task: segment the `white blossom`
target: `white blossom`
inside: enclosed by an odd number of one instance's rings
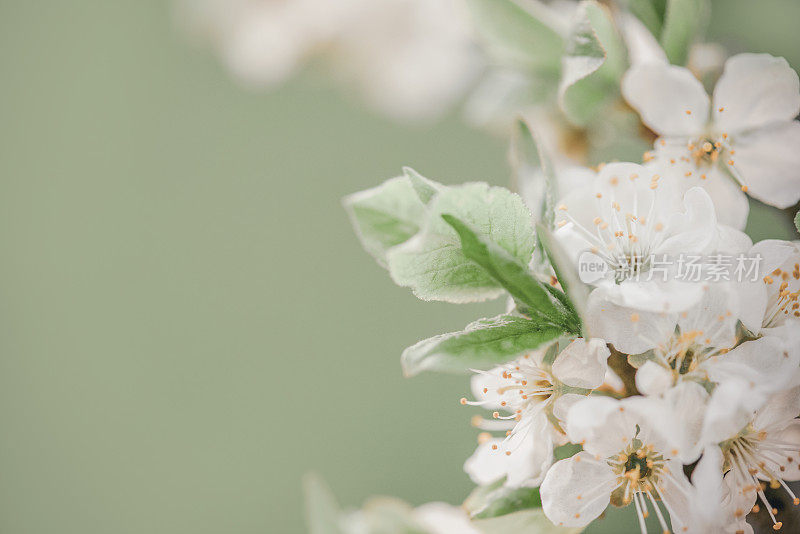
[[[475,419],[474,424],[487,431],[505,430],[506,435],[503,439],[493,438],[488,434],[483,434],[477,450],[465,463],[465,470],[477,484],[487,484],[504,477],[508,486],[534,486],[540,482],[547,468],[552,464],[554,445],[564,443],[563,423],[571,406],[604,382],[609,351],[603,340],[576,339],[559,352],[557,344],[488,371],[478,371],[471,383],[476,402],[462,399],[462,404],[478,405],[494,410],[492,420]]]
[[[541,487],[543,511],[554,524],[571,527],[583,527],[598,517],[612,500],[618,506],[634,504],[642,532],[646,532],[644,519],[648,514],[648,506],[652,507],[664,531],[668,530],[665,515],[659,505],[659,500],[669,514],[673,527],[685,524],[688,518],[691,487],[682,470],[681,452],[671,434],[668,422],[652,417],[648,404],[642,403],[635,397],[620,401],[605,397],[593,396],[579,402],[569,411],[567,433],[571,441],[582,445],[584,450],[569,458],[555,463],[547,473]]]
[[[690,307],[703,295],[700,285],[682,281],[674,275],[675,263],[670,263],[663,274],[655,271],[654,259],[675,258],[680,254],[709,252],[719,240],[719,230],[711,198],[702,188],[693,188],[682,195],[650,168],[631,163],[613,163],[603,166],[592,184],[568,193],[558,204],[556,237],[576,264],[586,261],[587,253],[608,268],[603,276],[593,282],[602,298],[618,305],[651,311],[679,311]]]
[[[758,278],[753,283],[743,284],[739,289],[748,305],[742,319],[743,324],[756,336],[771,336],[782,341],[785,348],[792,351],[800,351],[800,243],[775,240],[766,240],[756,244],[750,249],[749,254],[761,258],[762,264]]]
[[[691,185],[702,185],[712,191],[722,220],[734,226],[743,227],[740,216],[744,203],[744,195],[738,195],[729,177],[733,178],[740,188],[763,202],[782,208],[788,207],[800,200],[800,123],[794,120],[800,110],[800,85],[797,75],[784,59],[764,54],[739,54],[729,59],[710,99],[703,86],[688,69],[656,61],[636,65],[629,70],[622,82],[623,95],[640,114],[643,122],[661,137],[655,144],[657,158],[679,167]]]
[[[719,487],[720,491],[712,495],[700,495],[700,507],[708,515],[717,517],[724,524],[735,524],[736,529],[746,530],[745,516],[756,503],[762,504],[778,530],[783,525],[775,515],[764,491],[767,483],[774,489],[783,488],[795,505],[800,505],[800,500],[785,482],[800,480],[800,419],[800,386],[796,385],[772,395],[764,403],[758,396],[743,394],[743,384],[733,381],[719,385],[712,396],[703,429],[702,441],[706,444],[704,454],[693,480],[698,487]],[[714,464],[716,468],[701,465],[705,462]],[[760,405],[754,412],[753,405]],[[715,460],[720,454],[722,461]]]

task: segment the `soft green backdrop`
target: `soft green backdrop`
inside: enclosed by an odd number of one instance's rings
[[[320,471],[346,505],[356,505],[372,493],[395,494],[416,504],[431,500],[461,501],[471,485],[459,468],[475,442],[467,411],[457,403],[467,384],[462,377],[430,376],[404,380],[397,359],[402,348],[422,337],[460,327],[500,305],[458,306],[422,303],[398,287],[360,250],[338,201],[340,197],[394,175],[406,163],[447,184],[471,179],[505,184],[504,143],[463,127],[455,116],[434,127],[402,127],[376,117],[311,76],[269,94],[248,93],[235,85],[211,57],[186,45],[171,21],[169,3],[147,0],[0,1],[0,469],[0,534],[123,534],[254,534],[303,532],[300,475],[311,468]],[[800,62],[796,25],[800,4],[792,0],[761,2],[721,0],[711,31],[721,39],[789,57],[796,67]],[[603,531],[617,528],[607,519]]]

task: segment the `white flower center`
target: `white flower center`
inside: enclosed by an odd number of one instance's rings
[[[720,137],[709,135],[693,140],[688,143],[687,147],[696,166],[700,168],[713,166],[720,157],[722,153],[730,148],[727,142],[727,137]]]
[[[595,195],[597,208],[596,213],[608,213],[607,219],[599,215],[592,220],[593,228],[584,226],[570,214],[567,206],[562,204],[558,207],[566,219],[559,222],[559,227],[563,227],[568,221],[572,223],[574,229],[586,243],[592,253],[601,258],[608,266],[616,283],[637,277],[650,269],[653,253],[662,240],[661,233],[664,227],[662,223],[655,220],[655,195],[653,195],[646,213],[639,213],[638,195],[634,189],[632,212],[624,212],[612,193],[608,198],[598,191]],[[655,190],[658,186],[659,175],[652,175],[649,189]],[[609,182],[614,187],[619,184],[620,177],[612,177]],[[632,181],[640,179],[639,175],[634,173],[627,177]]]
[[[501,408],[511,413],[505,415],[497,411],[492,413],[492,421],[476,416],[472,421],[473,426],[490,431],[505,430],[506,440],[516,433],[525,433],[531,430],[524,425],[518,425],[524,412],[531,410],[542,410],[551,405],[554,398],[556,381],[549,372],[538,365],[528,354],[518,360],[493,371],[474,371],[480,374],[490,376],[501,383],[494,392],[485,386],[482,393],[489,396],[486,400],[471,401],[465,398],[460,401],[462,405],[481,406],[499,401]],[[510,455],[512,451],[504,448],[506,454]],[[497,450],[498,446],[494,444],[493,449]]]
[[[715,359],[729,352],[730,348],[718,348],[711,345],[714,331],[694,330],[683,332],[676,330],[675,335],[665,344],[658,345],[655,351],[657,357],[664,366],[672,371],[676,379],[683,375],[687,375],[702,370],[702,365],[709,360]],[[727,312],[727,314],[714,318],[718,328],[724,327],[725,320],[730,316],[731,312]]]
[[[664,532],[669,532],[668,527],[658,504],[659,499],[664,502],[662,493],[664,480],[672,477],[666,465],[663,455],[655,451],[652,445],[645,445],[639,439],[635,439],[616,456],[608,459],[608,463],[617,475],[617,487],[612,493],[612,503],[619,506],[625,506],[633,502],[636,510],[642,532],[646,533],[645,519],[649,516],[647,501],[649,500],[656,514]]]

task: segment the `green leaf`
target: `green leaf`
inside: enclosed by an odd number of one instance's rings
[[[510,315],[503,315],[492,318],[482,319],[471,323],[462,331],[443,334],[423,340],[408,348],[402,353],[401,362],[405,376],[412,376],[424,371],[462,372],[475,368],[484,369],[502,364],[537,348],[543,344],[564,335],[564,329],[553,325]]]
[[[340,525],[340,510],[332,494],[320,477],[310,472],[304,478],[304,486],[305,500],[307,524],[310,534],[345,534]]]
[[[358,237],[366,251],[375,258],[380,265],[386,267],[386,254],[389,249],[408,240],[418,232],[425,217],[425,208],[410,180],[406,176],[390,179],[377,187],[347,196],[342,202],[349,216]]]
[[[468,222],[480,236],[490,240],[519,262],[525,264],[530,261],[534,243],[531,215],[519,196],[503,188],[490,187],[482,182],[452,187],[444,187],[430,201],[423,230],[406,242],[388,251],[386,257],[390,275],[398,285],[412,288],[415,295],[424,300],[438,300],[457,303],[481,301],[501,296],[504,292],[501,285],[482,268],[464,255],[459,237],[453,228],[440,217],[441,213],[451,213]]]
[[[626,67],[625,47],[606,8],[591,0],[586,0],[579,5],[577,15],[566,43],[566,51],[562,59],[562,74],[559,86],[559,104],[569,120],[578,125],[585,125],[611,97],[616,97],[619,81]]]
[[[579,319],[585,316],[587,302],[590,290],[586,284],[581,281],[575,268],[567,254],[555,239],[550,231],[542,225],[537,224],[537,238],[540,240],[564,293],[553,293],[565,306],[572,310]]]
[[[481,267],[514,297],[517,302],[525,305],[534,316],[570,331],[574,327],[577,317],[565,314],[570,308],[558,304],[558,300],[551,297],[551,289],[533,276],[529,271],[526,263],[521,263],[490,240],[480,235],[468,224],[449,214],[443,214],[442,218],[457,231],[461,239],[461,245],[465,256]]]
[[[538,488],[511,488],[503,486],[486,495],[484,505],[472,513],[473,519],[485,519],[504,515],[526,509],[541,508],[542,504],[540,493]]]
[[[404,167],[403,170],[405,176],[410,182],[414,190],[423,204],[428,205],[433,197],[442,189],[441,185],[422,176],[413,169],[409,167]]]
[[[699,36],[704,30],[710,14],[710,4],[708,0],[668,0],[660,41],[671,63],[678,65],[685,65],[688,59],[690,47],[697,41]]]
[[[541,509],[530,509],[488,519],[473,520],[473,525],[483,534],[506,534],[510,533],[519,534],[577,534],[583,531],[584,527],[575,527],[571,528],[556,526],[546,517]]]
[[[489,501],[488,498],[493,493],[504,486],[507,477],[502,477],[487,485],[481,486],[477,486],[467,497],[462,504],[462,508],[471,516],[486,507]]]
[[[477,30],[492,52],[502,61],[534,71],[557,73],[559,68],[558,60],[563,50],[563,39],[560,33],[557,20],[546,6],[535,0],[526,0],[523,6],[513,0],[467,0]]]
[[[794,222],[796,228],[800,233],[800,211],[797,211],[799,212],[795,215]]]

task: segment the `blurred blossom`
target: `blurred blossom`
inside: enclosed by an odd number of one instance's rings
[[[234,76],[244,84],[257,88],[268,87],[285,81],[311,59],[323,58],[336,78],[355,84],[370,104],[392,117],[402,119],[419,119],[439,115],[465,93],[481,68],[481,57],[473,43],[467,14],[460,0],[252,0],[178,0],[178,21],[202,41],[210,43]]]

